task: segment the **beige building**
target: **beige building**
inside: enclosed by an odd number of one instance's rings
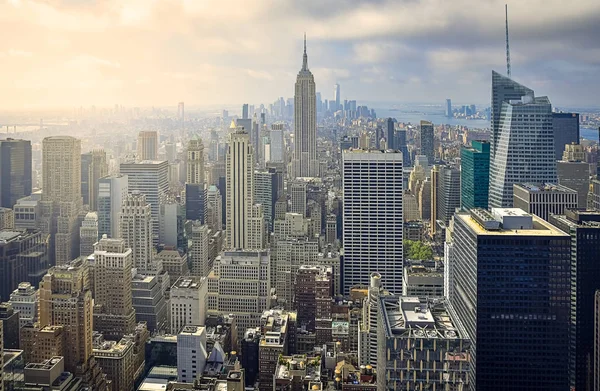
[[[188,277],[180,277],[171,288],[170,295],[170,306],[171,334],[175,335],[179,333],[183,327],[189,325],[202,326],[205,324],[207,303],[207,281],[205,277]]]
[[[133,344],[130,340],[122,339],[118,342],[114,341],[106,341],[100,335],[94,342],[93,354],[100,367],[107,377],[112,383],[112,387],[113,391],[117,390],[122,391],[132,391],[134,388],[134,377],[135,371],[134,364]]]
[[[154,251],[152,234],[153,230],[153,224],[150,204],[146,200],[146,196],[137,192],[128,195],[122,205],[120,217],[120,234],[122,239],[124,239],[126,247],[132,249],[133,255],[133,266],[137,268],[139,273],[153,270]]]
[[[14,214],[13,210],[8,208],[0,207],[0,230],[3,229],[14,229]]]
[[[20,346],[24,353],[24,358],[25,362],[31,362],[38,363],[55,356],[65,356],[65,335],[63,326],[48,326],[40,327],[39,324],[29,324],[20,329]]]
[[[196,137],[189,141],[187,149],[187,178],[186,183],[191,184],[205,184],[204,152],[204,144],[200,138]]]
[[[95,246],[94,254],[95,262],[95,276],[94,281],[95,285],[94,318],[94,329],[113,339],[117,339],[132,332],[135,327],[135,311],[132,305],[132,275],[131,270],[133,266],[132,250],[126,247],[123,239],[110,239],[105,235]]]
[[[158,133],[155,131],[140,131],[138,135],[137,150],[137,158],[139,161],[150,160],[158,160],[158,148],[159,144],[158,139]]]
[[[98,240],[98,216],[96,212],[88,212],[85,217],[80,228],[80,256],[88,256],[94,252],[94,245]]]

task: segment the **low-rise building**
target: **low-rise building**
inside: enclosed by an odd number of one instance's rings
[[[274,375],[274,380],[270,390],[279,391],[284,391],[323,390],[323,385],[321,381],[321,356],[294,355],[292,356],[282,356],[279,360]]]
[[[9,301],[14,309],[19,312],[19,316],[20,328],[29,323],[33,324],[37,321],[38,301],[39,299],[38,290],[33,287],[29,282],[19,283],[18,287],[11,295]]]
[[[444,297],[444,272],[439,262],[434,261],[406,260],[404,264],[403,279],[403,296],[420,297]]]
[[[261,336],[259,348],[259,390],[262,391],[272,390],[273,384],[273,377],[280,356],[288,354],[290,341],[295,339],[296,331],[296,313],[283,310],[269,310],[264,312],[261,318]]]

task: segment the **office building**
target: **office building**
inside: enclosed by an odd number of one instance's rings
[[[431,172],[431,183],[430,187],[431,191],[430,199],[431,203],[430,212],[430,219],[431,223],[430,226],[431,236],[435,235],[437,231],[438,209],[438,202],[440,178],[440,172],[442,167],[438,165],[433,165]]]
[[[168,161],[141,161],[137,163],[122,163],[120,166],[120,173],[128,176],[128,191],[132,193],[137,191],[146,197],[147,202],[150,204],[153,223],[152,232],[153,243],[157,246],[159,238],[159,211],[161,198],[168,193],[169,186],[168,181]]]
[[[15,310],[10,302],[2,302],[0,305],[0,322],[3,326],[3,345],[5,349],[19,349],[20,345],[19,324],[20,324],[19,317],[19,312]]]
[[[120,236],[119,230],[120,224],[119,216],[124,201],[129,191],[127,175],[117,175],[113,176],[108,176],[99,179],[98,192],[98,232],[99,238],[106,234],[109,238],[115,238]]]
[[[343,293],[347,294],[354,285],[367,283],[369,274],[375,272],[380,273],[391,292],[402,292],[403,226],[402,210],[403,184],[402,156],[400,153],[377,151],[344,151],[342,159],[343,170],[343,244],[344,248]]]
[[[135,310],[136,323],[145,322],[149,331],[152,332],[166,331],[169,329],[168,318],[168,309],[161,285],[157,276],[149,275],[144,275],[136,274],[132,280],[132,294],[133,306]]]
[[[418,193],[417,199],[418,203],[420,219],[423,220],[431,220],[432,209],[432,202],[431,198],[432,192],[432,185],[431,178],[426,178],[422,183]]]
[[[273,268],[271,278],[274,281],[273,286],[276,288],[278,304],[287,309],[293,309],[294,286],[298,269],[303,265],[315,265],[318,257],[318,242],[304,237],[298,237],[288,236],[282,239],[276,234],[273,257]]]
[[[297,179],[289,183],[290,201],[290,213],[297,213],[306,218],[307,206],[307,182],[301,179]]]
[[[195,326],[185,326],[177,336],[177,365],[178,381],[185,383],[192,383],[202,375],[207,360],[206,342],[206,331],[205,327]]]
[[[247,119],[249,118],[248,105],[249,104],[243,104],[242,107],[242,119]]]
[[[204,326],[206,317],[207,281],[205,277],[195,277],[188,276],[181,277],[172,285],[170,293],[170,333],[176,335],[187,325]]]
[[[334,86],[334,97],[335,107],[333,111],[341,110],[342,108],[340,103],[341,99],[340,92],[340,86],[337,82]]]
[[[287,356],[282,356],[280,361],[274,370],[274,378],[272,387],[268,390],[281,391],[296,389],[317,390],[323,390],[325,386],[322,382],[322,364],[321,366],[322,357],[316,353],[314,354],[298,354]]]
[[[259,390],[273,390],[273,379],[280,356],[288,354],[290,345],[293,345],[296,331],[296,313],[278,309],[272,309],[264,312],[261,316],[261,321],[259,337],[260,341],[258,350]]]
[[[570,268],[571,294],[570,298],[571,304],[570,316],[571,320],[571,325],[569,337],[569,369],[570,387],[576,389],[588,389],[587,385],[593,384],[593,368],[597,367],[598,363],[594,354],[594,347],[590,342],[594,340],[594,321],[595,314],[594,295],[600,287],[600,265],[597,261],[600,248],[600,212],[596,211],[576,210],[565,209],[564,215],[550,215],[549,222],[571,236],[571,257]]]
[[[396,132],[396,136],[397,148],[403,155],[403,167],[411,167],[411,158],[410,154],[408,150],[407,142],[406,129],[398,129]],[[378,149],[383,149],[379,147]]]
[[[252,215],[252,211],[254,195],[254,153],[250,144],[250,139],[248,133],[243,129],[238,127],[230,135],[226,159],[226,178],[227,182],[226,191],[226,209],[227,219],[226,223],[227,241],[227,247],[231,249],[244,249],[248,248],[250,237],[250,219]]]
[[[370,282],[367,288],[367,294],[362,303],[362,316],[358,326],[358,343],[359,365],[365,365],[377,366],[378,352],[378,343],[377,339],[379,311],[380,305],[379,298],[389,296],[390,292],[384,289],[382,282],[382,275],[373,272],[370,276]]]
[[[444,296],[444,270],[438,262],[429,260],[405,260],[403,276],[403,291],[401,295],[411,297],[427,297],[432,298]]]
[[[94,252],[94,245],[98,240],[98,216],[96,212],[88,212],[85,217],[80,228],[80,252],[81,256],[88,256]]]
[[[450,221],[457,207],[460,208],[461,192],[461,173],[459,169],[451,166],[443,166],[439,168],[438,180],[437,197],[436,203],[437,207],[436,219],[442,221],[446,224]]]
[[[202,141],[198,136],[189,141],[187,149],[187,178],[186,183],[193,184],[205,184],[204,156],[204,145]]]
[[[332,342],[332,311],[333,273],[331,268],[320,266],[303,265],[298,270],[296,274],[294,293],[295,308],[298,310],[297,323],[300,328],[309,332],[315,333],[315,345],[321,346]]]
[[[29,282],[34,285],[37,285],[48,268],[48,264],[46,244],[46,236],[37,230],[21,230],[17,231],[9,230],[2,230],[0,233],[0,301],[8,301],[11,294],[18,286],[22,282]]]
[[[81,178],[81,140],[68,136],[53,136],[44,138],[42,145],[43,167],[43,189],[41,207],[42,213],[41,220],[44,234],[50,234],[49,253],[51,264],[61,265],[69,262],[79,255],[77,217],[82,205],[80,182]]]
[[[294,106],[294,153],[292,161],[291,177],[319,177],[319,162],[317,158],[317,124],[316,101],[316,87],[313,75],[308,68],[308,59],[306,51],[306,39],[305,37],[304,46],[303,63],[300,72],[298,73],[295,85]],[[337,101],[335,109],[340,105]]]
[[[65,345],[66,344],[64,331],[64,326],[40,326],[39,323],[28,323],[20,329],[20,340],[25,362],[41,362],[53,356],[65,356]]]
[[[152,238],[152,219],[151,208],[146,200],[146,196],[135,191],[126,196],[122,205],[120,216],[120,236],[125,242],[126,247],[132,249],[133,255],[133,264],[140,272],[144,272],[154,270],[154,250]]]
[[[11,230],[15,228],[14,214],[13,210],[8,208],[0,207],[0,230],[5,230],[3,229]]]
[[[37,321],[38,311],[38,303],[39,299],[38,290],[28,282],[20,282],[18,288],[14,290],[10,296],[9,302],[15,310],[19,312],[19,328],[21,328],[27,324],[33,324]]]
[[[222,210],[223,207],[222,202],[222,197],[219,190],[216,186],[212,185],[208,188],[207,197],[207,219],[206,223],[212,232],[220,231],[223,229]]]
[[[420,154],[426,156],[430,165],[434,163],[435,161],[434,136],[434,127],[431,122],[422,120],[420,123]]]
[[[137,148],[137,161],[154,160],[158,160],[158,147],[159,149],[158,133],[155,131],[140,131],[138,135]]]
[[[193,220],[198,221],[203,224],[205,224],[208,212],[207,207],[207,188],[202,184],[185,184],[185,216],[186,220]]]
[[[496,390],[505,388],[506,376],[510,374],[511,388],[533,390],[568,390],[568,369],[569,333],[571,239],[567,234],[540,218],[517,209],[492,208],[491,213],[479,208],[455,214],[453,229],[453,248],[449,271],[454,284],[449,297],[472,342],[472,369],[469,381],[475,389]]]
[[[187,239],[185,236],[185,228],[186,216],[185,205],[182,205],[178,199],[172,196],[167,196],[161,201],[159,209],[159,243],[163,246],[183,249],[187,248]]]
[[[268,231],[272,233],[273,227],[273,222],[275,215],[275,204],[277,200],[278,188],[278,177],[274,169],[268,169],[270,170],[255,171],[254,176],[254,201],[258,204],[262,205],[266,223],[268,227]]]
[[[578,208],[587,208],[587,200],[590,187],[590,165],[586,161],[586,152],[582,145],[578,144],[567,144],[561,160],[557,161],[557,170],[558,184],[577,191],[578,195]]]
[[[29,391],[60,390],[78,390],[84,387],[81,379],[74,374],[65,370],[65,358],[58,355],[39,361],[28,362],[20,371],[22,386]]]
[[[0,371],[0,391],[4,391],[4,379],[3,375],[4,359],[4,354],[3,333],[3,326],[1,321],[0,324],[0,368],[2,368]]]
[[[580,139],[579,118],[579,113],[574,113],[554,112],[552,115],[552,124],[554,143],[555,160],[561,160],[565,149],[565,145],[573,144],[578,144]]]
[[[523,184],[513,184],[513,204],[515,208],[519,208],[528,213],[534,214],[539,217],[547,221],[551,214],[562,215],[566,209],[578,208],[578,192],[560,185],[546,183],[542,184],[523,183]]]
[[[465,209],[480,208],[488,209],[489,189],[490,142],[485,141],[473,140],[470,147],[465,147],[461,148],[461,170],[460,174],[461,190],[461,201],[460,206]]]
[[[449,303],[445,300],[435,300],[411,296],[390,296],[380,298],[380,309],[378,321],[378,357],[377,366],[378,390],[400,389],[464,390],[470,387],[469,377],[471,354],[470,350],[471,344],[467,332]]]
[[[239,330],[260,326],[260,317],[263,311],[271,307],[271,290],[270,267],[271,263],[269,251],[226,251],[216,258],[213,269],[208,277],[208,300],[207,315],[231,314],[235,316],[237,326]]]
[[[118,339],[125,335],[133,332],[136,324],[132,298],[132,273],[130,269],[134,268],[132,250],[127,248],[123,239],[110,239],[104,236],[94,246],[94,319],[94,329],[104,334],[107,338]]]
[[[197,277],[207,277],[212,269],[212,264],[210,263],[209,252],[209,237],[210,233],[208,226],[197,223],[192,223],[190,243],[191,242],[190,250],[188,256],[190,260],[191,269],[190,274]]]
[[[189,276],[188,257],[188,253],[185,253],[180,250],[171,250],[165,249],[156,254],[157,263],[161,263],[165,272],[169,275],[171,281],[176,281],[180,276]]]
[[[490,168],[489,207],[511,207],[513,200],[513,184],[518,183],[556,183],[556,164],[552,126],[552,105],[547,97],[536,97],[533,91],[493,71],[492,78],[492,108],[491,121],[492,131],[490,147]]]
[[[399,149],[397,147],[397,142],[395,128],[395,124],[393,118],[387,118],[386,121],[386,135],[387,149],[395,150]]]
[[[31,142],[28,140],[21,140],[9,138],[0,141],[0,207],[8,208],[12,209],[19,199],[30,195],[32,191],[32,161]]]
[[[452,112],[452,99],[446,99],[446,109],[445,111],[446,117],[451,118],[455,115]]]
[[[94,334],[93,355],[98,363],[104,374],[106,374],[107,379],[111,381],[113,390],[133,390],[134,384],[134,347],[133,342],[127,339],[122,339],[118,341],[110,340],[104,340],[103,334]]]
[[[81,193],[84,205],[88,205],[91,211],[96,211],[98,207],[97,198],[98,200],[99,180],[108,174],[108,167],[106,153],[104,150],[95,150],[81,155]]]
[[[277,162],[281,163],[286,161],[285,156],[285,152],[286,150],[284,140],[284,124],[280,123],[275,123],[271,125],[270,138],[270,162]]]

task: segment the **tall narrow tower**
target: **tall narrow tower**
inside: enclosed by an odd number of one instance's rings
[[[294,157],[292,163],[292,177],[318,177],[319,164],[317,159],[316,142],[316,87],[313,75],[308,68],[308,61],[306,49],[306,38],[305,36],[304,45],[303,63],[301,69],[298,74],[295,86],[294,107]]]
[[[124,241],[127,248],[131,248],[133,252],[133,265],[141,272],[152,270],[154,254],[152,235],[152,227],[153,225],[150,205],[147,201],[145,195],[138,192],[134,192],[126,197],[122,205],[120,217],[120,236]]]
[[[505,16],[506,36],[506,53],[507,71],[507,75],[510,79],[511,77],[511,67],[510,58],[509,39],[508,18],[507,4],[505,4]]]

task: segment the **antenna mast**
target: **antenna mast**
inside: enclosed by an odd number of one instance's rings
[[[511,75],[511,67],[510,58],[509,39],[508,18],[507,4],[505,4],[505,16],[506,36],[506,55],[507,71],[507,75],[510,79]]]

